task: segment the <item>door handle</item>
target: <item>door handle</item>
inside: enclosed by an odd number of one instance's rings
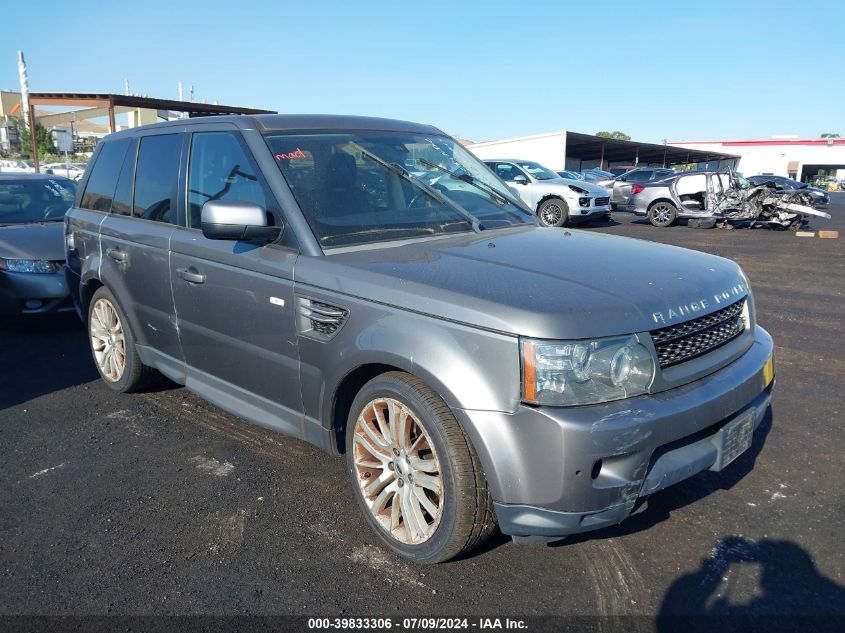
[[[118,262],[123,263],[128,260],[128,254],[120,249],[112,248],[108,248],[106,251],[107,256],[113,259]]]
[[[185,268],[177,269],[178,276],[189,283],[197,284],[201,284],[205,282],[205,275],[197,272],[193,270]]]

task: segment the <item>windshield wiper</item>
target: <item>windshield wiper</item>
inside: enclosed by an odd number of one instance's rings
[[[471,185],[493,197],[505,204],[514,204],[521,208],[522,203],[514,199],[509,199],[503,194],[497,191],[491,186],[484,182],[476,179],[471,174],[459,174],[448,169],[438,164],[433,163],[421,157],[418,161],[419,162],[449,175],[456,179]],[[518,219],[523,219],[517,214],[509,210],[505,210],[512,216]]]
[[[372,160],[386,169],[394,173],[423,191],[439,203],[448,205],[470,223],[473,231],[477,233],[483,230],[484,228],[479,219],[474,216],[460,205],[426,183],[411,175],[405,168],[398,164],[389,162],[385,160],[354,142],[351,142],[350,145]]]

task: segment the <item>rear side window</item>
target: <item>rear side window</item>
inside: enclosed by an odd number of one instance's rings
[[[652,175],[653,175],[653,171],[649,170],[643,170],[637,171],[631,173],[626,176],[626,182],[635,182],[640,183],[649,181]]]
[[[196,228],[201,227],[201,212],[203,204],[210,200],[229,200],[253,203],[267,210],[267,199],[249,159],[235,135],[229,132],[203,132],[193,134],[191,146],[188,188],[188,226]]]
[[[130,141],[129,139],[105,142],[99,153],[86,186],[80,207],[97,211],[109,212],[116,186],[118,177],[126,151]]]
[[[143,137],[140,142],[137,164],[133,205],[133,215],[148,220],[175,224],[177,219],[175,201],[180,155],[180,138],[178,134],[169,134]]]
[[[137,150],[137,140],[133,139],[129,148],[125,155],[122,168],[119,175],[115,192],[111,207],[111,213],[123,215],[131,215],[132,201],[132,190],[133,180]]]

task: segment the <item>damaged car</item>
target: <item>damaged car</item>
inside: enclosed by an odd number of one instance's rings
[[[806,226],[812,217],[831,218],[829,214],[806,204],[806,194],[800,190],[788,191],[778,190],[770,180],[756,185],[734,173],[726,172],[693,171],[682,173],[659,182],[633,184],[631,202],[634,214],[646,217],[653,226],[660,227],[672,226],[678,219],[695,220],[697,226],[709,228],[720,222],[732,225],[743,224],[751,227],[760,226],[784,230],[788,229],[797,230]]]

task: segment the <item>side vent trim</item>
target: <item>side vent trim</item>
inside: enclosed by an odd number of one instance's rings
[[[306,297],[297,297],[297,321],[299,333],[314,339],[322,341],[328,341],[336,335],[345,323],[349,313],[347,309]]]

